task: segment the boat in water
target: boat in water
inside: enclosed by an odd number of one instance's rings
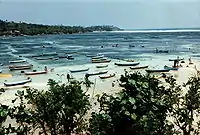
[[[121,62],[119,63],[115,63],[115,65],[122,66],[135,66],[141,64],[138,62]]]
[[[11,71],[14,70],[19,70],[30,69],[34,66],[31,64],[27,64],[29,65],[21,65],[15,66],[17,65],[9,66],[9,68]]]
[[[133,70],[140,69],[148,68],[148,64],[147,66],[137,66],[131,67],[129,68]]]
[[[97,65],[96,68],[103,68],[108,67],[108,65]]]
[[[53,60],[54,58],[53,57],[43,58],[39,57],[41,58],[36,58],[36,60]]]
[[[165,64],[164,69],[174,70],[176,71],[180,68],[176,67],[170,67],[166,65]]]
[[[92,60],[92,63],[108,63],[112,60],[94,60],[96,61]]]
[[[5,82],[4,84],[6,87],[13,86],[23,85],[32,81],[32,79],[30,78],[28,78],[25,80],[14,82]]]
[[[97,59],[104,58],[104,55],[99,55],[97,56],[91,58],[93,59]]]
[[[88,76],[92,76],[97,75],[105,74],[109,71],[107,70],[105,71],[100,71],[91,73],[87,73]]]
[[[149,73],[154,73],[165,72],[169,72],[171,70],[167,69],[147,69],[146,72]]]
[[[0,68],[0,73],[2,73],[2,70]]]
[[[82,72],[88,71],[90,69],[88,68],[84,68],[86,69],[82,69],[70,70],[71,73]]]
[[[27,61],[25,60],[17,60],[13,61],[9,61],[9,63],[23,63]]]
[[[25,75],[34,75],[43,74],[47,74],[47,71],[34,71],[36,72],[32,71],[34,72],[25,72]]]
[[[115,76],[115,73],[106,75],[102,76],[98,76],[102,79],[105,79],[110,78]]]

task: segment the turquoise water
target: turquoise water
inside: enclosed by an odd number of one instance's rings
[[[107,57],[113,59],[119,59],[128,58],[142,60],[148,60],[156,58],[164,58],[168,59],[177,56],[189,56],[197,58],[200,57],[200,32],[152,32],[137,33],[127,32],[98,32],[94,33],[90,33],[67,35],[45,35],[33,36],[11,37],[0,37],[0,63],[4,63],[5,66],[9,65],[8,61],[13,60],[21,59],[22,58],[27,59],[31,63],[35,63],[43,65],[56,66],[79,65],[91,63],[90,58],[86,57],[87,54],[93,54],[102,53]],[[53,53],[55,52],[59,55],[64,55],[68,54],[72,55],[76,59],[72,60],[68,60],[64,58],[56,60],[36,60],[36,58],[31,56],[38,55],[44,53]],[[169,53],[155,53],[156,48],[159,50],[169,51]],[[119,47],[114,47],[117,43]],[[58,56],[51,56],[55,58]]]

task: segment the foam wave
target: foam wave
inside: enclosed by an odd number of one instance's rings
[[[184,29],[180,30],[132,30],[118,31],[110,31],[112,34],[112,32],[115,33],[151,33],[164,32],[162,33],[167,32],[200,32],[200,30],[198,29]]]

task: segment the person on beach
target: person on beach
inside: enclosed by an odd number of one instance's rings
[[[46,65],[44,68],[45,69],[43,70],[47,72],[48,70]]]
[[[67,74],[67,79],[69,83],[70,81],[70,74]]]
[[[193,64],[190,56],[189,60],[189,64]]]

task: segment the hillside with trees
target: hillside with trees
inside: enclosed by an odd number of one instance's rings
[[[121,30],[120,28],[113,26],[106,25],[100,26],[92,26],[88,27],[76,26],[67,26],[59,25],[61,26],[56,25],[52,25],[34,24],[22,22],[11,22],[0,20],[0,36],[5,35],[19,36],[24,35],[33,35],[50,34],[66,34],[81,33],[97,31],[112,31]]]

